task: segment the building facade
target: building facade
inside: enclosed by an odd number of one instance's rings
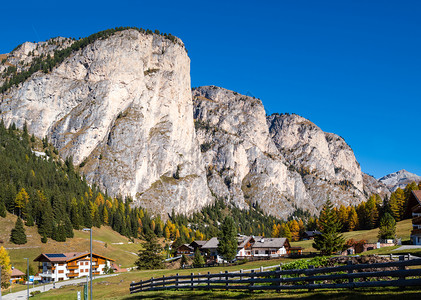
[[[412,225],[411,238],[412,244],[417,245],[421,245],[421,190],[416,190],[412,192],[408,202],[408,208],[410,208],[412,213]]]
[[[56,253],[50,254],[42,253],[34,261],[39,261],[38,274],[43,282],[60,281],[89,275],[90,267],[90,253]],[[100,275],[104,274],[105,270],[111,266],[111,262],[115,260],[93,253],[92,256],[92,275]]]

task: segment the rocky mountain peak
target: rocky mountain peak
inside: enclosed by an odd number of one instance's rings
[[[395,191],[398,188],[403,188],[408,184],[414,181],[416,182],[420,182],[421,180],[421,176],[419,176],[415,174],[402,169],[402,170],[389,174],[379,179],[379,181],[386,185],[391,191]]]
[[[370,192],[386,190],[383,185],[364,175],[351,149],[342,138],[332,133],[325,133],[314,123],[297,115],[274,115],[266,117],[262,101],[214,85],[190,89],[190,60],[181,41],[177,38],[134,29],[117,31],[75,49],[50,70],[34,72],[28,79],[13,86],[2,94],[0,105],[1,116],[8,126],[13,122],[20,128],[26,123],[30,133],[42,138],[46,136],[56,147],[63,158],[71,156],[89,182],[95,183],[113,195],[131,196],[136,204],[164,217],[173,210],[177,213],[190,213],[219,198],[246,209],[256,203],[267,213],[286,218],[299,209],[316,215],[328,197],[337,205],[356,204],[366,199]],[[34,50],[32,44],[24,44],[14,55],[24,62]],[[63,39],[59,44],[74,43],[69,39]]]

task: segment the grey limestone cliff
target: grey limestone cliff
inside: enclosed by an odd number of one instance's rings
[[[26,121],[29,132],[41,138],[45,136],[55,145],[63,158],[71,156],[88,180],[107,190],[110,195],[132,196],[135,204],[143,206],[153,213],[165,215],[173,210],[179,213],[191,213],[220,197],[244,209],[257,202],[266,213],[285,218],[300,209],[316,215],[329,195],[335,204],[356,204],[364,200],[371,193],[380,193],[385,189],[382,184],[362,173],[351,149],[340,136],[323,131],[313,123],[297,115],[278,115],[266,116],[262,101],[214,86],[201,87],[190,91],[190,61],[181,40],[171,41],[157,34],[143,34],[136,30],[123,30],[103,39],[99,39],[80,50],[74,52],[50,72],[37,72],[24,82],[2,94],[0,106],[1,116],[8,126],[13,122],[21,128]],[[14,64],[24,70],[34,58],[51,54],[72,44],[73,40],[60,38],[38,44],[26,43],[9,55],[2,66]]]

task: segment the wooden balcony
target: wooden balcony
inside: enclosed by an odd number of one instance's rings
[[[80,276],[79,275],[79,273],[71,273],[73,272],[69,273],[68,272],[67,277],[72,278]]]
[[[416,216],[418,217],[413,217],[412,220],[412,224],[417,225],[421,225],[421,216]]]
[[[421,228],[417,229],[413,229],[411,232],[411,235],[420,234],[421,236]]]
[[[414,206],[411,210],[413,211],[411,212],[417,213],[421,213],[421,206],[419,205]]]

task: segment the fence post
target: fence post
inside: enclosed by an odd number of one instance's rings
[[[314,280],[312,280],[308,282],[310,285],[314,285],[315,284]],[[314,265],[309,265],[308,269],[313,269],[315,268]],[[309,292],[313,291],[313,288],[309,288]],[[313,274],[308,275],[311,276],[313,276]]]
[[[191,287],[193,287],[193,279],[194,273],[191,273]]]
[[[221,282],[222,278],[221,274],[224,272],[220,271],[220,275],[219,279]]]
[[[162,285],[164,289],[165,287],[165,276],[164,274],[162,280],[163,285]]]
[[[278,286],[279,288],[275,291],[279,292],[281,291],[280,287],[282,284],[281,285],[282,276],[283,275],[279,274],[279,279]],[[280,272],[281,270],[282,272],[282,264],[281,262],[279,268],[278,266]]]
[[[152,287],[151,285],[150,290],[152,288],[153,289],[154,288],[153,283],[154,285],[154,277],[151,277],[151,283]]]
[[[349,277],[348,281],[350,285],[353,284],[354,281],[352,277]],[[348,260],[347,263],[348,266],[352,266],[353,264],[352,260]],[[348,274],[352,274],[354,270],[353,269],[349,269],[348,272]],[[350,289],[353,289],[353,287],[350,287]]]
[[[176,281],[175,286],[176,284],[176,289],[178,292],[179,280],[179,273],[177,273],[176,276]]]
[[[228,271],[227,270],[225,271],[226,277],[225,275],[225,280],[228,281],[228,275],[227,277]],[[227,288],[228,286],[229,285],[227,281],[226,283]],[[227,290],[228,290],[229,289],[227,289]]]
[[[210,273],[208,270],[207,283],[208,289],[210,289]]]
[[[402,262],[405,260],[405,256],[404,255],[400,255],[402,256],[399,256],[399,261]],[[399,281],[405,281],[405,277],[403,276],[399,276]],[[399,270],[405,270],[405,266],[399,266]],[[406,287],[404,286],[400,286],[400,290],[402,290]]]
[[[393,254],[390,254],[390,258],[392,261],[393,258]]]
[[[143,288],[142,286],[143,284],[143,280],[141,280],[140,283],[140,288],[141,292]],[[45,286],[44,287],[45,289]]]
[[[263,272],[263,266],[260,266],[260,272]]]
[[[243,273],[243,269],[240,269],[240,280],[244,279],[243,278],[241,274]]]
[[[251,278],[250,286],[252,286],[250,287],[254,286],[254,282],[253,282],[255,270],[251,270],[251,274],[252,274],[250,278]]]

